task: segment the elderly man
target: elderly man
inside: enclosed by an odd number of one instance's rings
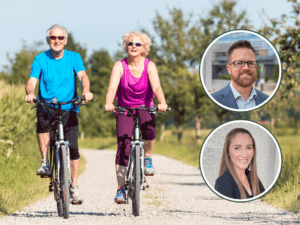
[[[81,56],[77,53],[65,50],[64,47],[67,43],[67,32],[64,27],[54,24],[47,32],[46,40],[50,47],[50,49],[36,56],[33,63],[30,76],[25,88],[27,94],[24,101],[32,104],[35,97],[34,90],[39,78],[39,89],[38,98],[51,102],[54,97],[59,101],[66,102],[78,96],[76,88],[76,75],[80,81],[83,88],[83,92],[82,96],[85,96],[86,102],[92,100],[93,95],[90,91],[90,84]],[[70,163],[73,182],[70,187],[71,197],[74,203],[81,204],[84,200],[78,189],[77,181],[80,158],[77,141],[78,137],[78,110],[73,110],[72,104],[62,106],[62,110],[66,111],[62,119],[63,121],[65,138],[70,144]],[[42,157],[41,166],[37,171],[37,175],[47,175],[51,174],[50,168],[47,156],[47,152],[49,144],[49,125],[53,116],[49,114],[49,110],[46,107],[37,109],[37,137]]]
[[[212,94],[212,97],[221,104],[227,107],[234,109],[251,109],[263,103],[269,96],[259,91],[252,86],[255,81],[257,76],[256,70],[257,66],[255,51],[249,41],[245,40],[241,40],[236,42],[229,48],[228,53],[228,64],[226,67],[228,72],[231,76],[231,82],[224,88]]]

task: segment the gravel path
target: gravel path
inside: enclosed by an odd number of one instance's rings
[[[254,201],[247,203],[235,203],[224,200],[215,195],[206,185],[201,177],[199,169],[165,157],[156,155],[153,156],[154,163],[157,173],[154,177],[148,177],[147,182],[151,188],[141,192],[141,215],[138,217],[133,217],[131,209],[131,204],[127,205],[118,205],[113,202],[116,192],[117,185],[114,170],[115,151],[80,150],[87,160],[87,169],[79,178],[79,187],[85,198],[85,202],[81,205],[70,205],[70,219],[65,219],[57,217],[56,205],[52,194],[48,197],[29,206],[24,208],[22,211],[6,217],[0,218],[0,224],[16,224],[20,225],[49,224],[115,224],[119,223],[138,224],[233,224],[291,224],[300,223],[296,215],[273,207],[259,200]]]

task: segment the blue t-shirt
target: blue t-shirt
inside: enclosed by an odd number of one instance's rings
[[[36,56],[32,65],[30,77],[34,77],[40,80],[40,92],[38,98],[42,97],[46,101],[52,102],[52,100],[55,96],[59,102],[66,102],[71,100],[75,97],[76,81],[76,74],[80,71],[85,70],[80,54],[66,50],[64,50],[64,56],[60,59],[54,59],[51,54],[49,50]],[[70,111],[73,107],[71,103],[67,105],[62,105],[62,109],[66,111]],[[78,109],[73,110],[78,112]]]

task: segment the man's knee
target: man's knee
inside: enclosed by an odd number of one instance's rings
[[[76,160],[80,158],[79,150],[77,144],[76,146],[71,144],[70,147],[70,160]]]

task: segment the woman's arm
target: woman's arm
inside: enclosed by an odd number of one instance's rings
[[[110,81],[106,98],[105,110],[108,111],[114,111],[114,108],[113,101],[115,97],[119,83],[123,73],[123,69],[122,64],[120,61],[117,61],[114,65],[112,71],[111,78],[110,76]]]
[[[159,111],[166,111],[167,107],[164,94],[161,86],[159,78],[157,69],[155,64],[151,61],[148,66],[148,70],[149,80],[153,91],[156,96],[159,103],[158,107]]]

